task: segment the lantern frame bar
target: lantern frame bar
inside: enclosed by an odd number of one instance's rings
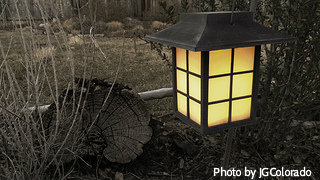
[[[208,131],[208,93],[209,77],[208,79],[209,73],[209,51],[204,51],[202,52],[201,53],[201,127],[202,127],[201,129],[203,133],[207,131]]]
[[[232,74],[230,73],[225,73],[227,74],[223,74],[208,76],[209,79],[214,78],[222,77],[226,76],[230,76]],[[247,70],[249,71],[234,72],[233,75],[244,74],[254,72],[253,70]],[[201,78],[201,75],[191,72],[188,73],[199,78]],[[176,67],[176,69],[184,72],[187,73],[187,70],[180,68],[181,67]]]
[[[228,120],[228,124],[232,123],[231,122],[232,116],[232,102],[233,86],[233,82],[234,72],[233,74],[234,68],[234,48],[232,48],[231,55],[231,66],[230,73],[231,71],[230,76],[230,81],[229,96],[229,105]],[[250,115],[251,117],[251,114]]]
[[[179,67],[176,67],[176,69],[184,72],[195,76],[199,78],[201,78],[201,75],[194,73],[189,71],[188,73],[187,70],[183,69]],[[187,51],[187,50],[186,49],[186,51]]]
[[[190,105],[189,101],[190,97],[189,92],[189,52],[190,51],[186,50],[186,66],[187,74],[186,72],[187,77],[186,75],[187,85],[187,116],[189,120],[190,118],[190,112],[189,108],[190,110]]]
[[[226,76],[235,75],[242,74],[251,73],[255,71],[253,70],[249,70],[247,71],[235,72],[231,74],[231,73],[222,74],[209,76],[209,79],[214,78],[222,77]]]
[[[177,90],[177,92],[185,96],[190,99],[192,99],[192,100],[197,102],[197,103],[201,104],[201,100],[199,100],[183,92],[179,90]]]
[[[172,56],[173,76],[172,80],[173,90],[173,97],[174,101],[173,106],[173,110],[174,112],[178,112],[177,105],[177,89],[176,78],[177,80],[176,75],[176,48],[174,47],[171,48],[172,52]]]
[[[242,99],[248,98],[252,97],[252,95],[249,95],[245,96],[237,97],[229,99],[225,99],[217,101],[208,102],[208,105],[220,103],[225,102],[227,102],[231,100],[232,101]]]
[[[251,106],[252,106],[251,110],[251,114],[252,120],[255,124],[256,121],[256,118],[258,102],[258,93],[259,89],[258,88],[259,84],[260,68],[260,59],[261,49],[261,45],[257,46],[255,46],[254,66],[253,79],[253,86],[252,93]]]

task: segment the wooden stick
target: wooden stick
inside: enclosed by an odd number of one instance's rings
[[[143,92],[137,93],[140,95],[141,99],[146,100],[144,101],[156,99],[161,99],[166,97],[170,97],[173,96],[173,88],[162,88],[160,89],[154,90]]]
[[[143,92],[138,93],[138,94],[141,98],[142,99],[146,101],[156,99],[161,99],[166,97],[170,97],[173,96],[173,88],[163,88],[159,89]],[[42,112],[46,111],[49,107],[51,105],[44,105],[42,106],[38,106],[38,111]],[[35,106],[27,108],[30,111],[34,111],[36,110],[36,106]]]

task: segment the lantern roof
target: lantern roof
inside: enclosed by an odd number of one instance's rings
[[[176,47],[193,51],[206,51],[240,47],[252,46],[264,44],[282,43],[285,42],[294,41],[295,38],[284,33],[278,32],[269,28],[267,28],[253,21],[253,12],[233,12],[233,25],[230,22],[232,12],[227,11],[225,12],[215,12],[193,13],[189,13],[181,14],[179,22],[168,28],[151,35],[147,35],[145,38],[146,40],[164,44],[170,46]]]

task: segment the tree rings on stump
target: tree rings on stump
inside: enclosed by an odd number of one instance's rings
[[[114,86],[110,83],[94,79],[96,80],[88,81],[77,80],[78,84],[78,92],[74,93],[69,92],[64,94],[69,94],[67,99],[71,100],[74,99],[78,100],[82,90],[82,96],[81,105],[85,104],[80,112],[82,118],[78,118],[77,126],[82,128],[75,128],[75,131],[84,131],[78,134],[85,132],[80,145],[79,154],[84,154],[91,153],[103,155],[111,162],[123,163],[127,163],[133,160],[143,152],[143,145],[151,139],[152,134],[152,130],[149,125],[150,117],[149,113],[144,102],[139,95],[129,88],[119,84],[114,84]],[[84,84],[83,88],[80,87]]]

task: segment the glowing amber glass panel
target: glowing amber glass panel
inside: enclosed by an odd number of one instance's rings
[[[238,97],[250,95],[252,94],[253,77],[253,73],[248,73],[244,74],[234,75],[233,78],[232,96],[233,98]]]
[[[232,114],[231,121],[236,121],[248,119],[250,118],[251,110],[251,98],[247,98],[243,99],[237,100],[232,101],[232,111],[231,116]]]
[[[189,111],[190,119],[194,121],[195,122],[200,125],[201,123],[201,105],[198,103],[190,99],[189,100],[189,106],[190,110]]]
[[[225,49],[223,50],[210,51],[209,54],[209,76],[215,75],[224,74],[230,73],[231,69],[231,49]]]
[[[254,60],[255,47],[244,47],[242,48],[235,48],[234,53],[234,72],[238,72],[245,71],[253,70]]]
[[[223,76],[225,77],[211,78],[209,79],[209,83],[208,98],[208,102],[216,101],[220,100],[229,99],[230,94],[230,76]]]
[[[201,99],[201,80],[200,78],[189,74],[189,95],[196,99],[200,101]]]
[[[187,116],[187,97],[179,93],[177,93],[177,106],[178,112],[182,113],[183,114],[186,116]]]
[[[226,123],[228,123],[229,107],[229,102],[222,102],[224,103],[220,103],[208,105],[208,127],[218,125]]]
[[[185,72],[178,70],[176,72],[177,77],[176,81],[177,79],[177,89],[182,92],[185,93],[187,93],[187,74]]]
[[[189,71],[195,73],[199,75],[201,74],[201,52],[197,52],[189,51],[189,56],[188,54],[189,60]]]
[[[176,48],[176,66],[185,70],[186,70],[186,50],[178,48]]]

